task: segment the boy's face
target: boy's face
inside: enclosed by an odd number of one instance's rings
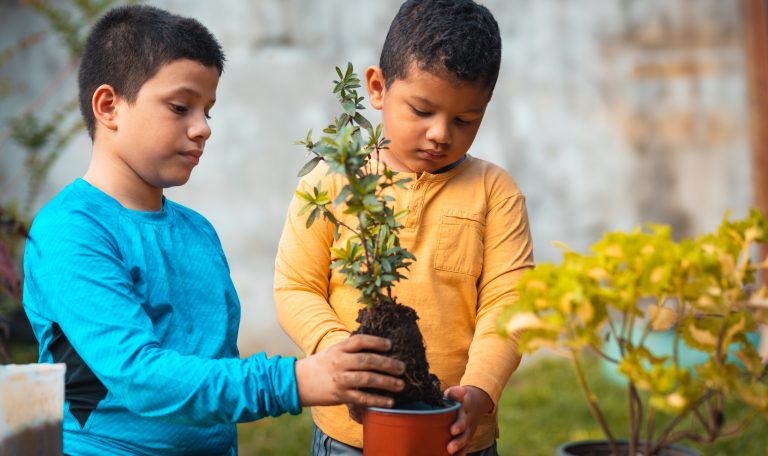
[[[373,107],[381,110],[384,134],[391,142],[388,149],[381,152],[381,158],[390,168],[397,171],[421,173],[435,171],[459,160],[469,149],[479,129],[490,95],[489,90],[477,84],[457,82],[422,70],[412,63],[405,79],[395,80],[387,89],[380,67],[370,67],[366,73],[370,100]]]
[[[215,102],[219,74],[217,69],[192,60],[180,59],[163,65],[156,74],[143,84],[132,104],[118,97],[115,107],[115,152],[130,174],[134,174],[142,184],[158,189],[181,185],[187,182],[194,167],[198,164],[211,130],[208,124],[209,112]]]

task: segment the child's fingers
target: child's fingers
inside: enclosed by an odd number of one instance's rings
[[[369,335],[356,334],[348,338],[343,345],[343,349],[348,353],[371,350],[375,351],[384,352],[391,350],[391,342],[387,339]]]
[[[460,409],[456,421],[453,422],[450,427],[450,432],[452,436],[459,436],[467,431],[468,426],[467,425],[467,416],[463,409]]]
[[[466,393],[466,391],[463,387],[459,386],[452,386],[445,391],[444,394],[451,399],[463,404]]]
[[[404,363],[395,359],[373,353],[354,353],[346,355],[343,360],[346,370],[359,371],[366,371],[364,370],[376,371],[397,376],[403,374],[405,367]]]
[[[394,400],[391,398],[370,393],[358,390],[349,390],[344,402],[355,405],[352,406],[359,406],[361,409],[367,407],[375,407],[390,408],[394,406]]]
[[[404,380],[391,376],[368,371],[347,371],[337,375],[336,380],[340,390],[344,391],[355,390],[359,388],[376,389],[395,392],[402,390],[404,386]]]
[[[455,435],[449,443],[447,447],[449,454],[454,455],[461,455],[466,454],[466,448],[469,442],[470,434],[468,430],[456,436]]]
[[[467,415],[466,411],[468,398],[466,394],[466,389],[460,386],[454,386],[447,389],[444,394],[449,398],[457,401],[462,404],[456,419],[451,425],[450,430],[452,436],[459,436],[467,431]]]

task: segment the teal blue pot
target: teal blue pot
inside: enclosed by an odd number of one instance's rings
[[[659,332],[650,332],[645,341],[645,345],[651,353],[657,356],[673,356],[674,339],[675,335],[673,331],[663,331]],[[689,348],[681,340],[678,347],[678,357],[681,367],[688,368],[706,362],[709,353]],[[625,384],[628,379],[618,372],[616,364],[601,359],[602,369],[608,379],[620,384]],[[603,346],[605,354],[614,359],[620,359],[618,345],[613,338]],[[756,332],[747,334],[747,338],[756,350],[760,347],[760,334]],[[735,356],[728,354],[728,361],[740,363]],[[638,327],[634,332],[637,338],[642,334],[642,328]],[[731,346],[737,348],[736,343]]]
[[[556,456],[612,456],[609,444],[607,440],[587,440],[567,443],[557,448]],[[671,445],[653,456],[701,456],[700,452],[694,449],[678,445]],[[624,440],[617,440],[617,444],[621,456],[628,456],[629,444]],[[641,449],[638,454],[644,454]]]

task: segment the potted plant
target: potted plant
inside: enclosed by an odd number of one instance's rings
[[[308,213],[307,227],[322,216],[334,225],[334,238],[346,237],[345,247],[332,249],[335,260],[330,266],[340,270],[349,285],[359,291],[359,302],[363,305],[356,320],[360,325],[354,333],[368,334],[391,339],[393,349],[387,354],[406,363],[404,377],[406,388],[394,395],[395,409],[367,409],[363,418],[365,454],[446,454],[446,447],[451,438],[449,428],[461,404],[442,398],[439,379],[429,371],[423,338],[417,324],[418,316],[413,309],[398,302],[391,290],[397,281],[406,278],[403,273],[415,259],[400,243],[398,234],[402,226],[398,220],[408,212],[395,213],[388,188],[407,185],[411,178],[399,178],[396,173],[377,160],[379,151],[387,147],[388,140],[383,137],[381,124],[374,127],[360,112],[364,108],[356,91],[360,86],[360,80],[349,63],[345,72],[335,68],[340,80],[334,82],[334,91],[344,111],[323,131],[325,135],[313,142],[311,129],[301,143],[313,157],[299,172],[299,177],[306,175],[322,160],[328,165],[328,173],[342,175],[344,184],[337,196],[332,196],[317,185],[312,192],[297,191],[296,195],[306,202],[300,214]],[[334,216],[333,207],[343,209],[343,217]]]
[[[758,415],[768,416],[768,371],[753,344],[753,333],[768,320],[768,287],[755,285],[761,269],[768,269],[768,259],[754,261],[754,244],[768,242],[768,223],[758,210],[752,210],[745,220],[729,221],[727,215],[716,232],[676,242],[669,226],[652,225],[629,232],[610,232],[592,246],[589,254],[579,254],[566,248],[561,265],[543,264],[525,274],[520,283],[520,300],[500,317],[499,326],[503,334],[519,333],[519,350],[530,353],[545,348],[565,353],[571,360],[579,384],[591,412],[605,435],[606,441],[571,443],[557,449],[561,455],[599,454],[628,455],[699,454],[694,450],[673,445],[684,440],[705,444],[738,434],[752,417],[726,417],[728,401],[743,402]],[[606,362],[626,381],[628,429],[614,430],[600,407],[599,393],[590,388],[584,369],[584,357],[590,351]],[[665,347],[650,343],[655,334],[666,330],[672,335]],[[681,352],[689,350],[702,355],[697,359],[684,361]]]

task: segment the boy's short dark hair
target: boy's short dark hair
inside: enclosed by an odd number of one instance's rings
[[[409,0],[401,5],[389,28],[379,62],[387,88],[397,79],[406,79],[411,62],[415,62],[422,70],[437,74],[443,73],[460,81],[477,82],[493,91],[501,62],[501,38],[498,25],[489,10],[471,0]]]
[[[189,59],[217,69],[221,75],[225,58],[222,48],[214,36],[197,20],[176,15],[161,9],[144,5],[134,5],[115,8],[107,12],[95,25],[87,39],[81,60],[78,76],[80,109],[90,136],[94,138],[95,120],[91,105],[94,92],[101,84],[109,84],[121,98],[133,103],[142,85],[154,76],[163,65],[178,59]]]
[[[497,79],[501,58],[501,39],[497,22],[487,8],[470,0],[408,0],[402,4],[391,24],[382,49],[380,64],[387,87],[396,80],[406,78],[409,66],[413,61],[423,70],[435,74],[443,73],[460,81],[479,83],[493,91]]]

